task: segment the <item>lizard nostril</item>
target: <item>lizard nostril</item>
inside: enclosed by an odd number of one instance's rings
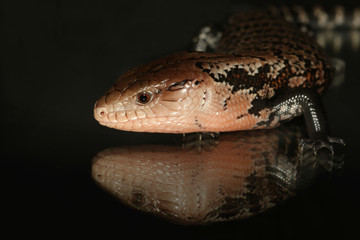
[[[107,110],[104,108],[98,108],[97,110],[98,116],[103,117],[105,117],[107,114]]]
[[[106,115],[106,111],[104,109],[100,111],[99,114],[102,118],[103,117]]]
[[[105,107],[95,107],[94,111],[95,113],[95,118],[97,117],[101,118],[105,117],[108,113],[108,112]]]
[[[105,106],[104,108],[104,105],[100,103],[99,105],[99,101],[97,101],[94,106],[94,112],[95,118],[105,118],[103,117],[107,116],[108,112],[106,108]]]

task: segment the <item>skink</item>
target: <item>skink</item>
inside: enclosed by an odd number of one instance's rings
[[[326,147],[332,151],[331,142],[345,143],[341,140],[329,136],[319,96],[328,86],[333,74],[329,58],[309,34],[299,29],[297,25],[285,20],[282,15],[268,9],[251,11],[234,15],[221,34],[221,38],[214,48],[214,52],[182,52],[169,55],[142,66],[133,69],[122,75],[114,85],[95,104],[94,115],[100,124],[125,131],[172,133],[209,132],[222,132],[257,129],[273,128],[299,115],[304,115],[310,140],[308,144],[313,145],[315,149]]]

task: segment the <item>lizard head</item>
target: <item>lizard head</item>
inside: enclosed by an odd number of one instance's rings
[[[129,71],[119,78],[117,82],[97,101],[94,107],[94,117],[101,124],[113,128],[127,131],[150,132],[163,132],[170,133],[199,131],[198,126],[194,126],[196,111],[194,111],[204,104],[204,98],[201,94],[206,94],[206,81],[207,75],[198,70],[194,65],[193,61],[185,59],[178,61],[172,61],[173,56],[169,56],[146,65],[135,68]],[[186,58],[184,54],[179,57]]]

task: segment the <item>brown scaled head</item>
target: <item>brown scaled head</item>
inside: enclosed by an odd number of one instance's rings
[[[194,117],[191,113],[202,104],[203,99],[199,95],[199,89],[206,89],[206,75],[199,71],[194,66],[194,62],[188,60],[169,63],[169,57],[162,60],[164,61],[159,60],[144,66],[132,69],[119,78],[115,85],[106,92],[104,96],[97,101],[94,107],[94,117],[101,124],[109,127],[127,131],[150,132],[165,132],[169,133],[188,132],[194,122]]]

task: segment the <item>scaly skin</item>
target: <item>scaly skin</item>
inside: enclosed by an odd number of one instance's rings
[[[271,12],[259,11],[237,14],[231,18],[214,53],[196,52],[187,52],[175,53],[129,71],[122,76],[118,80],[94,106],[94,116],[102,125],[126,131],[176,133],[203,132],[221,132],[276,127],[283,122],[305,113],[310,138],[323,138],[327,131],[324,117],[316,95],[323,92],[331,79],[332,73],[328,58],[314,40],[291,23],[287,22],[281,17]]]
[[[296,193],[301,184],[311,180],[312,173],[316,171],[316,167],[312,167],[303,175],[303,170],[314,164],[314,159],[308,159],[310,164],[300,167],[298,159],[297,142],[301,134],[297,128],[277,128],[272,131],[251,131],[223,134],[219,138],[219,143],[210,151],[205,151],[200,154],[195,150],[183,151],[178,146],[151,145],[129,146],[107,149],[97,154],[94,158],[92,168],[92,176],[99,185],[124,203],[139,210],[147,212],[183,224],[202,224],[246,218],[260,213],[279,204]]]

